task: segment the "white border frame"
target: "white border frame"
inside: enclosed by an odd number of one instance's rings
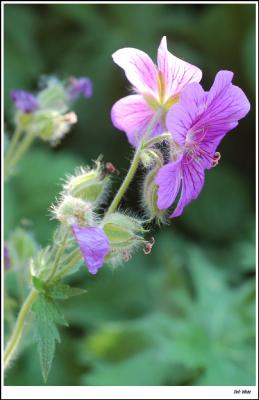
[[[174,399],[238,399],[258,399],[258,324],[256,324],[256,386],[90,386],[17,386],[13,387],[4,385],[3,369],[1,368],[1,381],[3,399],[80,399]],[[3,1],[1,4],[1,20],[2,24],[1,35],[1,53],[3,61],[4,23],[4,4],[28,4],[32,5],[43,4],[254,4],[256,7],[256,104],[255,108],[256,112],[256,217],[256,243],[258,243],[258,2],[256,1],[151,1],[146,2],[142,1],[74,1]],[[3,89],[1,95],[1,118],[2,134],[4,125],[3,94]],[[3,319],[1,319],[1,335],[2,339],[1,344],[1,366],[3,366]],[[3,173],[4,146],[2,146],[1,157],[1,184],[4,180]],[[256,279],[256,315],[258,323],[258,279]],[[3,278],[1,287],[2,291],[1,304],[3,312]],[[258,262],[256,265],[256,278],[258,278]],[[2,83],[4,81],[3,67],[1,73]],[[256,248],[256,260],[258,260],[258,245]],[[3,207],[1,207],[1,217],[3,222]],[[1,233],[3,239],[3,226],[1,223]],[[1,251],[3,256],[3,249],[4,245],[2,241]]]

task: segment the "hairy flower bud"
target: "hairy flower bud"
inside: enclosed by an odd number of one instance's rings
[[[141,161],[142,163],[145,168],[151,168],[155,166],[156,165],[161,167],[163,164],[163,156],[160,150],[156,148],[145,148],[141,153]]]
[[[67,91],[59,80],[55,78],[49,78],[47,82],[47,87],[40,92],[37,97],[39,105],[42,110],[54,110],[63,113],[67,111],[69,107],[69,97]]]
[[[109,255],[107,259],[108,260],[115,264],[119,263],[123,261],[127,261],[131,258],[131,254],[134,249],[139,245],[144,242],[143,234],[145,231],[142,226],[142,221],[136,218],[117,212],[106,216],[102,222],[102,227],[109,240],[111,250]]]
[[[143,186],[142,195],[142,204],[148,218],[157,220],[157,223],[165,223],[166,212],[161,210],[157,207],[157,198],[158,200],[157,192],[158,188],[155,182],[155,178],[157,174],[158,170],[158,168],[157,167],[148,172],[148,173],[145,178]]]
[[[85,201],[79,198],[64,194],[60,201],[57,205],[52,206],[52,212],[55,218],[59,220],[62,223],[69,225],[69,226],[74,225],[85,226],[92,225],[94,221],[94,215],[91,203]]]
[[[70,130],[71,126],[77,122],[77,118],[75,113],[71,112],[66,114],[60,114],[60,112],[51,110],[40,110],[35,113],[28,129],[37,136],[38,136],[45,141],[50,141],[53,145],[57,144],[64,135]]]
[[[107,191],[109,181],[109,177],[103,175],[101,163],[97,159],[96,164],[96,168],[91,169],[87,168],[80,167],[76,172],[74,176],[69,177],[64,187],[65,191],[71,195],[93,203],[97,204],[101,202]]]

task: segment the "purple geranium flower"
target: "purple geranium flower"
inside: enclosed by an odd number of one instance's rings
[[[102,229],[98,227],[81,227],[76,225],[72,225],[72,230],[76,239],[78,243],[88,269],[91,274],[96,274],[98,270],[103,266],[104,259],[109,252],[110,248],[109,241],[107,237]]]
[[[15,104],[16,108],[25,113],[31,113],[37,110],[38,106],[38,101],[36,97],[32,94],[29,92],[24,91],[19,89],[13,89],[10,94],[12,102]]]
[[[131,95],[123,98],[114,104],[111,114],[112,121],[115,127],[126,132],[129,141],[133,146],[137,146],[139,139],[145,130],[158,108],[163,108],[165,113],[179,100],[179,96],[184,87],[191,82],[200,82],[202,75],[201,70],[194,66],[172,55],[167,49],[167,42],[166,37],[163,37],[158,49],[157,60],[157,67],[147,54],[137,49],[131,48],[124,48],[117,51],[112,56],[115,63],[119,65],[125,72],[128,79],[132,84],[136,94]],[[151,136],[161,133],[164,129],[163,123],[164,117],[155,127]]]
[[[171,217],[178,217],[183,211],[184,207],[199,195],[204,183],[204,171],[216,165],[219,159],[220,155],[216,150],[220,142],[227,132],[238,126],[238,121],[246,115],[250,108],[250,104],[247,98],[241,89],[231,83],[233,77],[233,73],[228,71],[220,71],[216,76],[215,80],[209,92],[205,92],[199,83],[193,83],[187,86],[182,93],[179,103],[169,111],[166,121],[168,129],[172,134],[173,141],[171,151],[171,157],[172,161],[160,169],[155,180],[158,186],[158,204],[159,209],[167,209],[173,204],[180,190],[181,193],[178,203]]]
[[[90,79],[85,77],[82,77],[78,78],[73,78],[71,79],[69,89],[68,88],[70,98],[73,99],[77,98],[78,96],[82,94],[84,97],[88,97],[92,96],[92,83]]]

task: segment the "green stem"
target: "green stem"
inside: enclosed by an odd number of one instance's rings
[[[11,158],[15,148],[21,136],[22,132],[22,131],[21,127],[17,127],[13,135],[7,151],[6,153],[5,160],[5,164],[9,163],[8,162]]]
[[[67,272],[71,269],[81,260],[82,256],[81,251],[78,249],[77,248],[75,252],[74,250],[74,256],[62,271],[60,271],[57,275],[53,277],[53,279],[58,280],[65,276]]]
[[[32,143],[34,139],[34,135],[27,133],[22,140],[19,145],[16,152],[12,155],[12,158],[8,157],[8,158],[5,165],[5,178],[7,178],[10,174],[11,170],[13,169],[16,164],[22,157],[26,152]]]
[[[58,268],[60,261],[61,258],[65,249],[66,241],[67,241],[68,233],[69,233],[67,229],[66,229],[64,233],[64,235],[60,245],[56,253],[56,255],[54,261],[53,268],[51,272],[49,278],[48,276],[47,282],[51,281],[51,280],[55,274]]]
[[[145,147],[147,148],[153,145],[154,144],[161,142],[164,140],[167,140],[173,137],[172,136],[170,133],[164,133],[162,134],[157,136],[153,138],[146,142],[145,143]]]
[[[137,149],[132,160],[131,165],[125,178],[117,193],[109,207],[106,213],[106,215],[108,215],[114,212],[121,200],[129,186],[134,176],[139,164],[142,147],[141,144]]]
[[[129,169],[127,174],[122,184],[113,200],[108,209],[105,215],[108,215],[114,212],[118,206],[121,200],[129,186],[135,174],[139,164],[141,153],[143,149],[146,145],[146,139],[148,139],[154,127],[160,118],[163,112],[163,109],[159,109],[153,117],[146,130],[139,145],[136,150]]]
[[[7,368],[10,362],[13,358],[15,354],[17,348],[20,342],[22,335],[26,318],[28,313],[30,310],[32,305],[36,298],[37,298],[38,294],[37,290],[32,289],[30,293],[24,303],[21,309],[13,331],[11,338],[7,344],[6,349],[4,353],[4,360],[5,368]],[[51,277],[49,277],[48,281],[53,280],[58,280],[62,278],[69,270],[75,266],[77,262],[79,262],[82,256],[80,250],[76,249],[73,253],[73,257],[63,270],[59,272],[56,276],[54,276],[56,269],[52,271]],[[56,265],[58,265],[58,260],[61,256],[63,252],[65,240],[63,240],[63,243],[60,249],[58,257],[56,257]],[[67,235],[64,236],[67,237]]]
[[[4,353],[4,359],[5,369],[9,364],[9,363],[13,357],[21,338],[23,331],[25,320],[30,309],[32,304],[36,298],[38,294],[36,290],[33,289],[28,296],[23,305],[19,313],[18,318],[15,325],[14,330],[10,339],[8,343],[7,344],[6,349]]]

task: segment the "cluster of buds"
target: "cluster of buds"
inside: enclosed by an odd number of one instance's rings
[[[93,226],[97,224],[98,220],[97,214],[94,212],[106,196],[109,186],[110,178],[104,173],[104,169],[99,159],[95,163],[95,167],[91,169],[81,167],[75,171],[75,175],[68,176],[63,186],[63,190],[60,195],[60,198],[56,205],[52,206],[52,212],[55,218],[59,220],[63,224],[70,226],[77,225],[82,227],[87,226]]]
[[[95,274],[103,265],[106,262],[113,265],[117,265],[130,259],[133,251],[142,244],[145,248],[146,243],[143,237],[144,230],[143,223],[140,219],[125,214],[121,212],[108,213],[103,216],[98,215],[98,209],[101,203],[106,199],[110,181],[110,174],[113,172],[108,173],[107,166],[103,165],[99,158],[96,162],[95,167],[91,169],[82,167],[76,171],[75,175],[68,177],[64,184],[63,189],[58,202],[52,208],[52,213],[57,220],[62,224],[70,228],[72,236],[78,244],[87,267],[90,273]]]
[[[77,121],[77,116],[70,108],[75,99],[81,94],[85,97],[90,97],[92,93],[92,86],[91,81],[87,78],[73,78],[64,83],[55,78],[50,78],[45,81],[45,86],[37,95],[21,90],[11,90],[11,98],[17,110],[15,117],[16,123],[19,127],[35,137],[40,137],[42,140],[47,141],[54,145],[58,143]]]

